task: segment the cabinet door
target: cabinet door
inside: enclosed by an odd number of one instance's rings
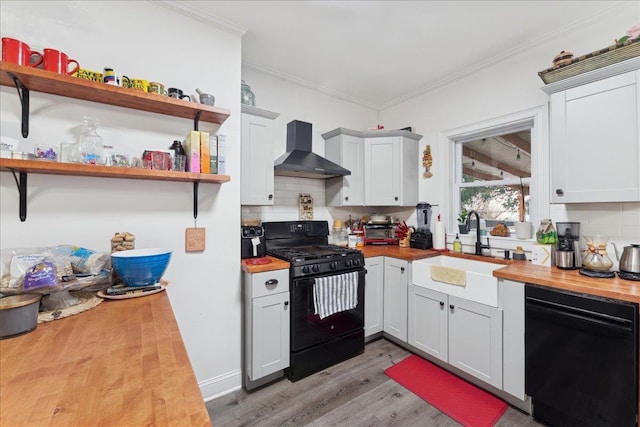
[[[243,113],[242,117],[241,170],[241,205],[273,205],[274,186],[273,125],[273,120],[266,118]]]
[[[524,283],[500,279],[499,286],[501,290],[501,301],[500,305],[503,309],[503,390],[521,400],[525,400],[525,340],[524,336],[525,310],[525,300]]]
[[[449,295],[449,363],[454,366],[498,388],[502,389],[502,310]]]
[[[384,308],[383,304],[384,280],[384,257],[365,258],[365,265],[367,272],[365,278],[365,338],[383,330],[383,312]]]
[[[407,341],[407,302],[408,284],[410,281],[410,264],[406,261],[393,258],[385,257],[384,266],[384,331],[398,339],[405,342]]]
[[[350,171],[352,173],[344,177],[337,177],[325,180],[326,200],[328,206],[364,206],[364,142],[362,138],[349,135],[339,135],[328,139],[325,143],[325,157]]]
[[[400,193],[401,153],[400,137],[381,137],[377,138],[367,138],[365,144],[365,205],[370,206],[396,206],[400,204]]]
[[[640,200],[640,150],[639,135],[640,71],[633,71],[552,94],[550,103],[551,135],[551,197],[553,203],[590,202],[619,202]]]
[[[436,357],[443,361],[448,362],[448,296],[445,294],[410,284],[408,299],[408,343],[423,351]]]
[[[251,380],[256,380],[289,366],[289,339],[290,331],[289,308],[289,292],[280,293],[252,299],[251,309],[252,313],[251,337],[252,359],[248,375]]]

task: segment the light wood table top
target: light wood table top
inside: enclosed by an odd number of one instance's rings
[[[33,332],[0,341],[0,426],[211,426],[210,420],[174,316],[167,293],[162,293],[125,300],[107,300],[87,311],[70,317],[39,324]]]

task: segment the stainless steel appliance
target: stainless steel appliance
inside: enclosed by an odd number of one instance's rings
[[[561,269],[578,269],[582,267],[579,241],[580,235],[580,222],[557,222],[556,226],[558,237],[558,241],[555,256],[555,265]]]
[[[416,205],[417,222],[418,222],[416,231],[410,236],[410,248],[429,249],[433,248],[433,238],[431,230],[430,232],[431,210],[432,205],[425,202],[421,202]]]
[[[267,254],[288,261],[290,265],[290,345],[291,351],[289,368],[284,372],[291,381],[296,381],[363,352],[364,348],[364,280],[366,271],[364,267],[364,257],[361,251],[328,244],[329,227],[327,221],[287,221],[283,222],[263,222]],[[357,278],[357,303],[355,308],[338,312],[322,318],[315,312],[314,297],[316,290],[316,281],[321,278],[333,278],[338,281],[346,275],[356,272]]]
[[[385,244],[397,244],[394,232],[394,227],[391,223],[383,224],[375,224],[369,223],[364,225],[364,245]]]
[[[638,304],[528,284],[525,287],[525,392],[532,398],[533,416],[547,424],[557,426],[637,426],[638,396]]]
[[[264,257],[266,253],[266,250],[264,242],[264,232],[262,226],[241,226],[241,259],[260,257]]]

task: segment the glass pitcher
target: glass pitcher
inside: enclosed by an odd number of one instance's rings
[[[595,235],[584,235],[586,248],[583,252],[582,259],[582,264],[585,269],[596,271],[608,271],[613,265],[613,263],[609,257],[606,249],[609,240],[609,236]]]

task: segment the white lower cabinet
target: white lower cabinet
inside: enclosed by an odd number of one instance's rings
[[[290,337],[289,282],[289,269],[250,274],[245,273],[245,366],[247,378],[252,382],[289,367]]]
[[[411,263],[407,261],[388,257],[384,257],[384,264],[384,332],[404,342],[407,342],[407,297],[408,287],[411,277]]]
[[[416,286],[410,284],[408,295],[409,304],[408,313],[408,343],[413,346],[474,376],[498,388],[502,389],[502,310],[497,308]]]
[[[365,265],[367,272],[365,276],[365,327],[364,325],[365,338],[383,331],[383,313],[384,307],[383,303],[384,297],[384,256],[365,258]]]

